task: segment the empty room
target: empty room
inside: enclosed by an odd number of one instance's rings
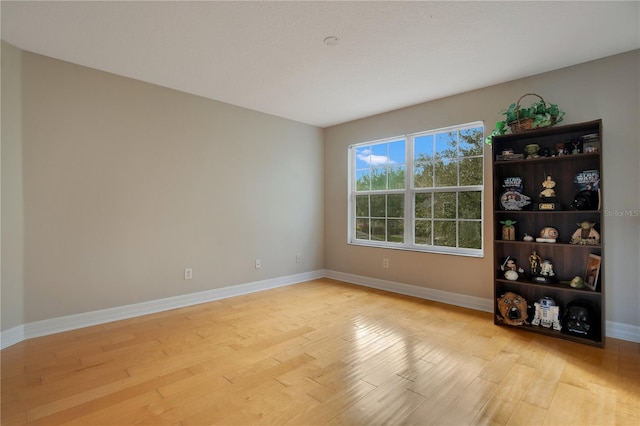
[[[464,425],[640,425],[640,1],[5,1],[1,3],[1,153],[0,424],[5,425]]]

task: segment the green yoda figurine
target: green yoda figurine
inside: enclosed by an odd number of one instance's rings
[[[515,240],[515,229],[514,224],[515,226],[516,221],[509,220],[500,221],[500,223],[503,224],[502,231],[502,240],[512,241]]]
[[[586,220],[577,224],[579,227],[572,235],[570,243],[572,244],[589,245],[593,245],[600,244],[600,235],[594,228],[596,223]]]

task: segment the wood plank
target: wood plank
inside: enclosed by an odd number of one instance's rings
[[[498,385],[492,381],[486,380],[480,377],[477,377],[448,408],[446,412],[438,418],[437,423],[443,425],[450,425],[471,424],[478,416],[484,406],[491,398],[496,391]]]
[[[474,357],[458,358],[452,361],[446,360],[442,362],[443,366],[437,365],[427,374],[432,377],[417,379],[409,389],[426,397],[425,401],[406,417],[402,424],[416,424],[416,425],[437,423],[439,418],[447,413],[450,408],[474,381],[486,365],[487,361]]]
[[[587,392],[585,389],[561,382],[558,385],[550,407],[549,407],[544,425],[555,425],[559,424],[572,425],[597,424],[590,421],[587,423],[583,423],[583,419],[582,412],[585,406],[585,401]]]
[[[516,411],[516,407],[524,394],[529,384],[533,379],[537,373],[536,369],[515,363],[508,369],[504,368],[506,372],[499,383],[494,393],[487,403],[480,411],[473,421],[474,424],[507,424]],[[486,371],[486,369],[480,375],[482,378]],[[489,377],[497,377],[493,375]]]
[[[531,404],[523,400],[520,400],[507,423],[508,426],[521,426],[542,425],[546,417],[548,410],[544,408]],[[563,423],[558,424],[562,425]]]
[[[561,376],[566,365],[566,360],[556,354],[557,353],[547,352],[544,357],[543,361],[540,366],[537,376],[531,381],[522,399],[531,404],[547,409],[551,406],[552,401],[557,394],[556,392]]]
[[[424,401],[424,397],[407,389],[410,381],[398,376],[393,376],[364,397],[356,401],[337,416],[331,419],[327,424],[338,425],[344,425],[361,424],[365,425],[376,424],[396,424],[403,419]]]

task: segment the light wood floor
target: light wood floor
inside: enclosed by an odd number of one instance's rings
[[[639,425],[640,345],[608,338],[605,350],[493,325],[493,315],[322,279],[311,282],[25,341],[1,351],[1,425],[138,425],[258,424],[287,425],[478,424]]]

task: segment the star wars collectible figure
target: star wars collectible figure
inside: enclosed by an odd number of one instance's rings
[[[552,328],[555,330],[560,331],[562,327],[560,323],[559,306],[556,305],[554,300],[550,297],[545,297],[534,303],[535,309],[535,314],[531,324],[536,326],[540,325],[547,328]]]

